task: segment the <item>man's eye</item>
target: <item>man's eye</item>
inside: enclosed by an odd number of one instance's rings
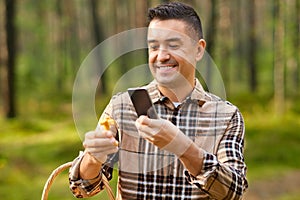
[[[151,45],[150,44],[149,49],[154,50],[156,50],[160,47],[157,45]]]
[[[179,45],[177,44],[171,44],[168,46],[172,49],[178,49],[179,47]]]

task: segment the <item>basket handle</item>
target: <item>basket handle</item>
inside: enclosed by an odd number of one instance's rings
[[[55,178],[63,171],[71,167],[72,166],[72,162],[68,162],[66,163],[61,165],[54,170],[53,170],[44,186],[44,187],[41,200],[46,200],[48,199],[48,195],[52,184],[53,184]],[[104,184],[105,188],[110,199],[111,200],[115,200],[115,198],[113,192],[105,175],[102,175],[102,180]]]

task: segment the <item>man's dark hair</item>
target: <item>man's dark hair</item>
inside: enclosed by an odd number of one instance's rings
[[[198,15],[194,9],[190,6],[183,3],[177,2],[171,2],[163,4],[162,4],[148,10],[148,22],[150,23],[153,19],[164,20],[174,19],[183,21],[187,23],[188,25],[187,29],[192,28],[196,34],[198,38],[198,39],[202,39],[203,35],[201,21]]]

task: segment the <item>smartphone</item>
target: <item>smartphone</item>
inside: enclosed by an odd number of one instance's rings
[[[146,89],[138,88],[130,88],[126,91],[128,91],[130,98],[133,104],[138,116],[145,115],[153,119],[158,119],[158,116],[154,106]]]

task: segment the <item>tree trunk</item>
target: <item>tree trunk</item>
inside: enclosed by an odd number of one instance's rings
[[[218,5],[218,1],[216,0],[212,0],[211,3],[211,13],[208,25],[207,33],[206,36],[204,35],[207,45],[206,48],[207,53],[211,55],[213,54],[213,51],[215,47],[215,42],[217,34],[217,29],[218,13],[217,9]],[[211,59],[208,59],[208,62],[206,68],[206,73],[204,74],[202,74],[202,76],[206,76],[206,85],[209,86],[212,84],[212,68],[214,64],[214,63],[211,62]],[[212,58],[214,57],[212,56],[211,56]]]
[[[136,1],[135,4],[135,23],[136,27],[146,27],[147,25],[147,13],[148,1]]]
[[[234,51],[235,63],[234,78],[233,80],[238,82],[242,82],[243,78],[242,74],[244,74],[243,69],[245,65],[245,58],[244,60],[245,54],[245,49],[243,45],[244,34],[243,29],[244,28],[243,23],[240,22],[243,21],[243,6],[241,1],[240,0],[236,0],[232,2],[235,10],[234,9],[235,14],[233,15],[232,16],[232,20],[234,25],[233,28],[233,36],[239,36],[235,38],[234,47]]]
[[[256,33],[255,10],[255,0],[251,0],[249,1],[248,2],[249,21],[248,30],[248,46],[249,50],[248,55],[248,62],[250,78],[249,82],[250,86],[251,92],[255,92],[257,88],[257,79],[256,60]]]
[[[219,6],[219,13],[218,28],[218,32],[221,33],[221,39],[217,41],[219,41],[220,42],[218,50],[219,50],[218,55],[220,56],[219,59],[221,62],[220,70],[223,78],[223,80],[226,86],[230,86],[230,65],[231,59],[232,33],[232,29],[233,29],[231,17],[232,13],[234,13],[233,9],[234,9],[229,2],[224,1],[220,1]],[[227,92],[229,95],[230,91],[230,87],[227,87]],[[212,39],[215,40],[217,39]]]
[[[295,89],[297,95],[299,95],[300,93],[299,88],[300,90],[299,84],[300,84],[299,80],[300,72],[300,50],[299,52],[300,46],[300,1],[298,0],[296,0],[296,4],[295,8],[296,18],[295,27],[294,29],[295,33],[293,33],[294,37],[293,36],[294,40],[293,42],[294,44],[294,56],[296,60],[296,67],[294,75]]]
[[[5,43],[5,37],[4,18],[4,3],[2,0],[0,3],[0,53],[0,93],[0,113],[1,115],[4,108],[3,104],[4,102],[4,85],[7,83],[3,80],[5,80],[5,72],[6,74],[5,63],[4,65],[7,55],[7,51]]]
[[[56,69],[56,73],[55,77],[56,81],[56,87],[58,91],[62,91],[67,82],[71,76],[71,81],[75,77],[77,68],[76,67],[80,62],[80,49],[78,27],[78,17],[76,9],[76,3],[71,0],[66,0],[62,1],[60,0],[56,0],[56,8],[55,12],[58,21],[57,26],[60,28],[52,30],[57,39],[54,40],[55,46],[58,50],[54,52],[57,63],[55,63]]]
[[[136,6],[135,10],[136,16],[136,21],[135,25],[137,28],[142,27],[146,27],[148,22],[147,15],[147,11],[149,4],[149,2],[147,1],[136,1]],[[142,57],[144,57],[146,63],[148,59],[148,51],[147,49],[143,49],[143,53]]]
[[[283,10],[283,5],[280,0],[275,0],[274,3],[273,16],[274,14],[274,29],[273,31],[274,35],[273,40],[274,48],[274,100],[275,110],[276,114],[281,115],[284,113],[285,103],[285,99],[284,78],[284,65],[285,67],[284,56],[285,49],[284,40],[284,31]]]
[[[98,45],[104,40],[104,36],[100,20],[98,17],[97,11],[98,9],[98,1],[96,0],[90,0],[90,7],[92,18],[92,23],[93,33],[96,45]],[[100,74],[102,75],[100,78],[100,91],[101,93],[105,93],[107,92],[106,75],[103,70],[105,70],[105,66],[100,65]],[[99,60],[97,60],[101,63],[103,60],[103,54],[101,54],[100,56],[99,54]],[[100,53],[102,53],[101,51]]]
[[[6,85],[6,89],[3,91],[7,94],[5,94],[5,104],[4,102],[6,113],[6,117],[8,118],[12,118],[16,117],[15,93],[15,69],[16,47],[16,34],[15,36],[16,31],[14,23],[15,19],[15,0],[5,0],[5,4],[6,8],[5,14],[6,18],[5,17],[6,23],[6,34],[7,56],[7,72]]]

